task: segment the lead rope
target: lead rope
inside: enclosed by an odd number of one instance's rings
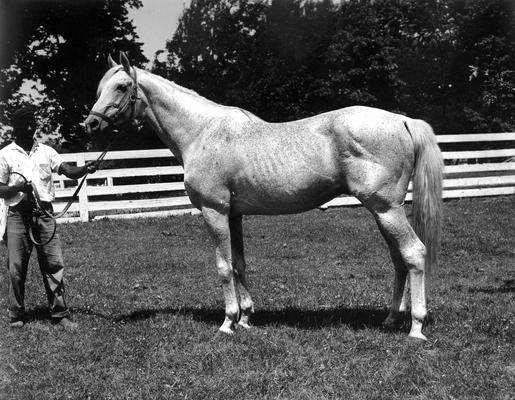
[[[52,233],[50,237],[47,241],[43,242],[38,242],[35,237],[33,231],[35,226],[37,226],[37,220],[43,209],[45,214],[50,215],[44,208],[42,204],[38,204],[34,195],[33,194],[36,189],[34,183],[31,182],[32,189],[32,193],[27,193],[29,201],[33,200],[32,202],[36,204],[36,209],[33,209],[31,218],[32,222],[29,228],[29,236],[33,244],[37,246],[42,246],[48,244],[54,237],[56,232],[57,224],[54,218],[52,217],[54,224]],[[23,180],[26,185],[28,181],[24,175],[16,171],[12,171],[11,174],[15,174],[20,176]],[[39,193],[37,197],[39,200]]]
[[[51,242],[55,236],[57,225],[56,220],[65,214],[74,202],[87,178],[88,172],[86,172],[76,189],[71,198],[63,209],[57,214],[53,214],[47,211],[41,201],[38,191],[34,182],[31,182],[32,190],[32,194],[29,195],[29,201],[31,196],[36,206],[32,216],[33,222],[29,229],[29,236],[32,242],[37,246],[43,246]],[[48,217],[53,221],[54,225],[52,234],[48,240],[44,242],[40,242],[36,240],[33,230],[37,225],[37,219],[43,215]],[[107,153],[118,137],[116,136],[108,145],[104,151],[100,155],[95,162],[96,162],[99,167]],[[20,173],[13,171],[12,174],[17,174],[27,183],[28,181],[25,176]]]

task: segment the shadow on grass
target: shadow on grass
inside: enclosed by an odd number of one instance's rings
[[[475,293],[480,292],[489,294],[508,293],[515,293],[515,279],[507,279],[509,280],[504,280],[503,284],[501,286],[497,287],[487,287],[473,288],[469,288],[468,291],[470,293]]]
[[[372,329],[391,330],[382,326],[382,322],[387,317],[389,309],[385,308],[361,307],[352,308],[344,307],[314,310],[291,307],[280,310],[260,310],[254,313],[251,318],[251,324],[256,327],[279,326],[286,326],[309,330],[315,330],[324,328],[345,326],[353,330]],[[147,309],[137,310],[127,314],[117,315],[94,310],[90,308],[86,309],[73,307],[71,311],[78,314],[89,315],[116,323],[136,322],[153,318],[160,315],[180,315],[188,317],[198,322],[219,326],[223,321],[225,317],[223,309],[182,307],[174,308]],[[50,316],[48,310],[42,306],[27,311],[26,315],[27,321],[35,321],[48,320]],[[401,316],[398,327],[395,331],[409,332],[410,322],[410,316],[406,314]],[[432,324],[432,317],[430,313],[426,319],[426,324]]]
[[[310,330],[315,330],[328,327],[346,326],[354,330],[373,328],[383,329],[382,323],[388,314],[388,309],[384,308],[340,308],[316,310],[311,310],[296,308],[287,308],[282,310],[261,310],[252,315],[251,320],[252,325],[259,327],[274,326],[287,326]],[[182,315],[191,318],[196,321],[218,326],[223,322],[225,316],[223,309],[201,308],[165,308],[161,309],[153,309],[139,310],[123,315],[106,317],[116,322],[134,322],[151,318],[158,315],[169,314]],[[409,331],[409,317],[403,317],[398,330],[403,331]]]
[[[44,307],[35,307],[37,308],[27,310],[24,315],[25,319],[27,322],[38,321],[49,320],[50,318],[50,314],[48,308]]]

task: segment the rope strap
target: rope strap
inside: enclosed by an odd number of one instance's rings
[[[28,197],[33,199],[36,206],[36,213],[33,214],[34,222],[29,229],[29,235],[32,242],[38,246],[43,246],[49,243],[55,236],[57,224],[56,220],[66,214],[69,209],[76,199],[89,173],[87,172],[82,178],[71,198],[63,209],[58,214],[52,214],[51,212],[47,211],[41,199],[36,186],[34,182],[30,182],[32,189],[32,194]],[[54,223],[53,232],[49,239],[44,242],[38,242],[35,237],[33,230],[37,223],[37,218],[42,215],[43,215],[51,219]],[[108,145],[106,149],[102,152],[95,162],[99,165],[104,158],[117,137],[115,137]],[[20,175],[26,185],[28,182],[27,178],[21,173],[13,171],[12,174]]]

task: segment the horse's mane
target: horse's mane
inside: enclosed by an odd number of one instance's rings
[[[142,72],[149,74],[156,78],[161,82],[168,85],[169,86],[186,94],[189,94],[206,100],[211,102],[212,101],[208,99],[203,96],[202,96],[195,91],[191,89],[186,88],[177,84],[176,83],[165,78],[159,75],[157,75],[145,70],[138,70]]]
[[[243,109],[239,107],[229,106],[224,106],[220,104],[214,102],[199,94],[195,91],[182,86],[161,76],[142,69],[138,69],[138,73],[149,75],[158,80],[163,84],[181,92],[198,98],[208,103],[214,104],[218,106],[231,108],[236,109],[240,111],[244,114],[250,119],[260,119],[259,117],[247,110]],[[97,98],[100,93],[100,88],[115,74],[121,70],[123,70],[123,66],[119,65],[108,70],[100,81],[97,92]]]
[[[186,94],[199,98],[206,102],[216,105],[220,107],[225,107],[238,110],[247,116],[250,120],[255,119],[260,119],[259,117],[249,111],[239,107],[221,105],[199,94],[195,91],[179,85],[178,84],[163,77],[152,73],[148,71],[144,70],[137,70],[151,75],[158,80],[174,89]]]

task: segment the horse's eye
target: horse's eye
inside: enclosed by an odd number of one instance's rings
[[[127,89],[127,87],[125,85],[121,84],[120,83],[117,87],[117,90],[121,92],[125,92]]]

